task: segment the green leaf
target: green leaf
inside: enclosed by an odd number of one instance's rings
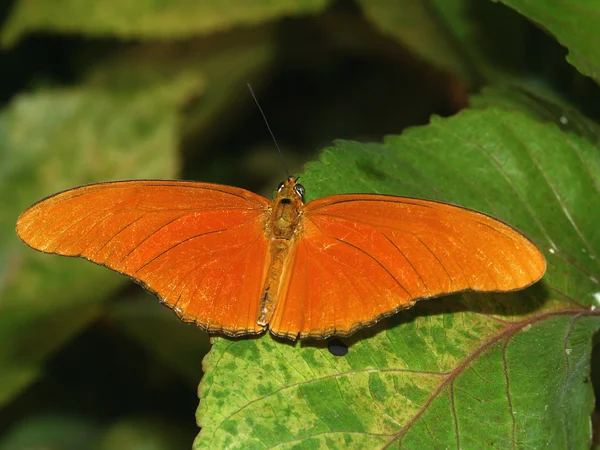
[[[124,449],[157,450],[162,450],[179,449],[189,447],[189,439],[186,426],[176,426],[165,422],[159,418],[154,419],[146,417],[127,417],[123,418],[108,428],[104,435],[98,441],[97,450],[103,450]]]
[[[537,23],[554,35],[560,43],[569,49],[568,61],[582,73],[593,78],[598,82],[600,81],[600,30],[598,17],[600,13],[600,3],[596,0],[579,0],[575,2],[568,0],[541,1],[523,0],[499,0],[503,3],[513,8],[533,21]]]
[[[139,416],[119,416],[115,422],[106,425],[106,419],[101,420],[83,415],[66,415],[59,412],[36,414],[16,423],[0,437],[0,450],[24,450],[41,449],[56,450],[83,449],[104,450],[125,449],[164,450],[189,447],[189,433],[187,424],[172,424],[158,418]]]
[[[468,71],[459,49],[453,46],[442,23],[443,19],[435,2],[424,2],[417,0],[403,0],[399,2],[391,2],[384,0],[361,0],[360,4],[367,18],[371,21],[383,32],[397,39],[422,58],[427,61],[447,71],[466,76]],[[461,2],[449,1],[454,7],[461,8]]]
[[[71,449],[88,447],[89,442],[93,442],[101,429],[92,419],[80,416],[76,417],[59,414],[42,414],[27,418],[12,425],[0,439],[0,450],[29,450],[38,448],[53,449]]]
[[[184,44],[162,43],[143,44],[117,52],[91,68],[85,82],[93,86],[97,85],[117,90],[144,90],[149,83],[179,76],[186,73],[201,77],[203,82],[202,89],[196,92],[185,105],[185,109],[180,126],[180,136],[184,141],[188,139],[193,141],[193,148],[196,153],[201,153],[203,144],[210,142],[211,135],[228,128],[229,121],[235,121],[240,108],[234,106],[241,98],[249,99],[246,82],[262,79],[261,74],[272,61],[275,55],[276,40],[272,30],[239,30],[234,33],[205,40],[192,41]]]
[[[466,0],[404,0],[393,2],[382,0],[361,0],[360,4],[367,18],[371,21],[384,33],[397,40],[420,58],[441,69],[457,75],[476,85],[482,78],[495,79],[508,79],[510,72],[521,69],[528,57],[523,49],[523,42],[526,38],[529,24],[508,8],[488,2],[474,2]],[[506,29],[511,29],[510,33],[506,34]]]
[[[471,97],[470,101],[471,107],[484,109],[491,107],[504,109],[508,111],[517,110],[539,121],[554,123],[564,131],[573,133],[588,139],[593,143],[600,144],[600,125],[585,116],[574,107],[559,99],[549,94],[516,87],[498,86],[484,88],[480,94]]]
[[[52,257],[33,251],[19,241],[14,231],[17,217],[26,207],[52,193],[82,184],[113,179],[134,178],[173,177],[176,173],[178,107],[191,91],[198,91],[200,81],[197,76],[184,73],[160,83],[149,83],[138,91],[114,91],[96,87],[43,91],[18,97],[0,114],[0,195],[5,201],[0,219],[0,334],[0,340],[5,343],[0,349],[0,371],[5,375],[0,392],[0,400],[5,403],[35,378],[43,361],[73,335],[78,332],[99,314],[98,303],[113,289],[125,279],[105,269],[73,259]]]
[[[523,230],[545,253],[549,267],[543,282],[517,293],[486,295],[469,293],[425,301],[345,340],[350,352],[342,358],[331,355],[323,342],[292,343],[267,336],[242,339],[214,339],[214,346],[204,362],[205,375],[199,387],[200,403],[196,417],[201,429],[194,448],[376,448],[391,445],[400,448],[583,448],[590,444],[590,416],[595,402],[589,376],[592,336],[600,327],[598,315],[600,231],[597,225],[600,208],[600,159],[598,149],[589,140],[560,130],[556,125],[537,121],[521,113],[489,108],[463,112],[449,119],[434,118],[429,126],[410,129],[400,136],[389,137],[383,145],[343,141],[323,152],[319,161],[308,165],[302,179],[310,199],[333,194],[356,192],[387,193],[449,201],[489,213]]]
[[[216,0],[204,1],[173,0],[169,1],[143,0],[131,1],[107,0],[100,1],[56,0],[50,2],[43,0],[18,0],[0,36],[0,42],[5,46],[12,45],[25,34],[34,31],[54,31],[64,33],[74,33],[95,36],[114,36],[127,39],[181,39],[203,34],[229,29],[236,26],[257,24],[280,17],[318,13],[328,4],[328,0],[302,0],[252,1],[236,0],[224,2]]]

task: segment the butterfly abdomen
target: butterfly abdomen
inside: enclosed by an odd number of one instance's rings
[[[262,326],[266,326],[270,322],[280,297],[283,277],[282,275],[286,265],[286,261],[290,254],[290,250],[295,243],[295,239],[275,239],[271,241],[270,256],[266,278],[259,303],[258,324]]]

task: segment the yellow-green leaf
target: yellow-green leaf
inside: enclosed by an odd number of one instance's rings
[[[194,448],[405,448],[584,448],[590,443],[590,416],[595,403],[589,377],[592,337],[600,327],[600,315],[597,311],[600,274],[600,229],[597,225],[600,211],[600,151],[590,140],[517,112],[491,108],[463,112],[449,119],[434,118],[429,126],[410,129],[400,136],[389,137],[384,144],[366,144],[344,141],[323,152],[319,161],[308,165],[302,179],[309,198],[352,192],[371,192],[423,197],[455,203],[490,213],[527,233],[546,255],[549,270],[541,283],[518,293],[486,295],[466,294],[419,302],[416,306],[344,340],[350,346],[347,356],[334,357],[323,342],[290,343],[267,335],[258,338],[214,339],[214,346],[204,362],[205,376],[199,387],[200,403],[196,417],[201,428]]]
[[[142,0],[121,1],[117,0],[82,1],[78,0],[17,0],[0,37],[0,41],[6,46],[11,45],[25,34],[35,31],[57,32],[93,36],[114,36],[125,39],[180,39],[229,29],[235,26],[257,24],[280,17],[316,13],[324,9],[328,0],[303,0],[253,1],[239,0],[221,1],[217,0],[205,1],[172,0],[168,1]]]

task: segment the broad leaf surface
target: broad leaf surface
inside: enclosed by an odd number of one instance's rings
[[[541,92],[536,92],[522,88],[503,86],[494,86],[483,89],[480,95],[471,96],[470,103],[472,107],[484,109],[490,107],[500,108],[508,111],[517,110],[539,121],[554,123],[564,131],[576,134],[589,140],[593,143],[600,144],[600,125],[588,118],[574,107],[559,99]]]
[[[598,300],[600,231],[597,226],[600,207],[600,170],[598,149],[589,140],[560,130],[556,125],[537,121],[524,114],[490,108],[464,112],[450,119],[434,118],[429,126],[411,129],[402,135],[389,137],[383,145],[341,142],[323,152],[319,161],[308,165],[302,177],[310,199],[345,192],[378,192],[448,201],[490,213],[522,230],[537,243],[547,257],[548,269],[544,281],[520,293],[485,295],[469,293],[422,302],[344,341],[351,346],[346,357],[333,357],[322,342],[293,343],[272,338],[214,339],[214,346],[204,362],[205,375],[199,387],[198,423],[202,427],[194,448],[483,448],[583,448],[590,445],[590,416],[595,402],[589,376],[591,337],[600,326],[600,319],[594,309]]]
[[[98,304],[110,290],[126,279],[107,270],[79,260],[54,257],[35,252],[19,241],[14,231],[18,215],[31,204],[55,192],[82,184],[112,179],[174,177],[176,173],[177,125],[177,111],[182,101],[201,86],[199,77],[188,74],[182,74],[158,83],[149,83],[138,91],[114,91],[98,87],[46,91],[17,97],[0,115],[0,195],[5,201],[0,222],[0,340],[5,343],[0,350],[0,370],[1,375],[0,404],[7,401],[37,376],[40,364],[68,338],[79,331],[99,314]]]
[[[600,11],[600,3],[596,0],[560,0],[548,1],[524,0],[499,0],[503,3],[513,8],[533,21],[537,23],[554,35],[561,44],[568,48],[569,52],[567,60],[583,74],[591,77],[600,82],[600,29],[599,23]]]
[[[225,30],[239,25],[253,25],[284,16],[318,13],[328,4],[327,0],[303,0],[253,1],[237,0],[224,2],[219,0],[203,1],[174,0],[168,1],[131,0],[127,1],[113,0],[91,1],[69,0],[18,0],[0,37],[0,42],[7,46],[12,44],[24,34],[33,31],[50,31],[100,36],[115,36],[128,39],[135,38],[157,39],[188,38],[196,35]]]

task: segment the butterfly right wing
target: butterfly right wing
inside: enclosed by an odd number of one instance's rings
[[[17,233],[22,240],[36,250],[68,256],[78,256],[126,275],[156,295],[184,321],[195,323],[205,330],[233,335],[260,332],[265,328],[257,324],[258,303],[265,274],[268,244],[264,231],[265,215],[270,202],[265,198],[239,188],[206,183],[150,180],[103,183],[85,186],[59,193],[33,205],[20,216],[17,225]]]
[[[402,309],[408,308],[419,300],[468,290],[482,292],[506,292],[527,287],[542,277],[546,267],[544,256],[529,239],[507,224],[479,212],[443,203],[417,199],[373,194],[347,194],[319,199],[306,204],[294,252],[290,256],[283,274],[282,292],[269,327],[274,334],[294,338],[322,338],[333,335],[348,335]]]

